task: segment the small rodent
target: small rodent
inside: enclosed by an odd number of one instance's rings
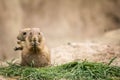
[[[29,28],[25,28],[20,30],[18,35],[17,38],[18,41],[17,42],[18,46],[14,48],[15,51],[20,50],[24,49],[23,48],[24,43],[26,36],[27,32],[31,29]]]
[[[23,56],[21,56],[22,62],[21,60],[21,65],[26,66],[41,67],[47,66],[50,65],[51,62],[50,57],[50,52],[45,43],[45,41],[42,31],[41,33],[39,28],[29,28],[31,29],[27,30],[27,32],[23,34],[23,33],[22,31],[22,35],[21,37],[21,32],[17,39],[21,41],[22,41],[22,48],[24,48],[20,51],[22,51],[21,55]]]

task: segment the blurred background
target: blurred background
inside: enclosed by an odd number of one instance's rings
[[[114,36],[118,36],[120,32],[119,27],[120,29],[120,0],[0,0],[0,60],[4,60],[8,59],[15,58],[18,56],[18,52],[14,52],[14,48],[16,45],[16,41],[17,41],[16,37],[18,34],[20,29],[28,27],[39,27],[44,34],[46,39],[47,45],[51,48],[70,42],[78,42],[95,38],[103,35],[107,33],[108,32],[118,30],[119,33],[116,33]],[[112,36],[113,37],[113,35],[109,35],[107,36]]]

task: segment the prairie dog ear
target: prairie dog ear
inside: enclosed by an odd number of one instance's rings
[[[27,35],[30,30],[30,28],[24,28],[26,29],[22,29],[19,33],[17,37],[17,39],[21,41],[25,41],[25,39]]]

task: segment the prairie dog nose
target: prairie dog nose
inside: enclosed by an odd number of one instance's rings
[[[39,45],[38,38],[37,36],[33,36],[32,39],[32,46],[36,46]]]
[[[36,38],[33,38],[33,41],[36,42]]]
[[[37,36],[33,36],[32,39],[33,43],[34,42],[38,41],[38,37]]]
[[[36,38],[33,38],[32,42],[32,46],[34,46],[34,48],[37,44]]]

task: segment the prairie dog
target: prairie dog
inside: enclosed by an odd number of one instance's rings
[[[19,35],[18,33],[17,39],[21,41],[25,41],[26,36],[27,32],[31,29],[29,28],[25,28],[21,30],[20,29]]]
[[[23,48],[24,43],[26,36],[27,32],[31,29],[29,28],[25,28],[21,30],[20,31],[17,37],[17,41],[18,39],[17,44],[20,45],[14,48],[15,52],[17,50],[22,50]]]
[[[26,66],[41,67],[47,66],[49,65],[51,61],[50,60],[50,52],[46,46],[45,44],[45,40],[42,31],[41,33],[39,28],[32,28],[26,32],[28,33],[23,36],[25,36],[23,40],[23,38],[18,38],[21,39],[22,42],[24,39],[24,46],[23,44],[22,55],[21,53],[22,57],[21,65]]]

